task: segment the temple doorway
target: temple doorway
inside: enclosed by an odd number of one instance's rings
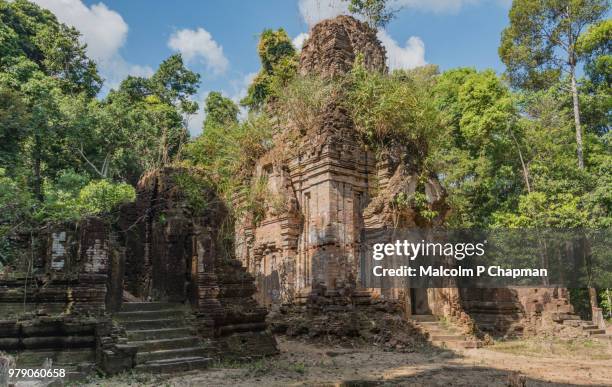
[[[428,297],[428,289],[422,288],[411,288],[410,291],[412,314],[419,315],[428,314],[432,314],[429,304]]]

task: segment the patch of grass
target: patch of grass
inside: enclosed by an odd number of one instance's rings
[[[87,377],[85,381],[74,382],[73,386],[130,386],[155,385],[165,387],[171,385],[165,381],[165,378],[159,375],[149,374],[151,373],[135,372],[133,369],[113,376],[105,376],[101,374],[93,374]]]
[[[511,354],[528,356],[547,357],[561,356],[565,357],[595,360],[612,360],[612,350],[604,343],[599,341],[586,338],[571,339],[551,338],[529,338],[527,339],[522,339],[496,342],[493,346],[489,347],[492,350]]]
[[[294,363],[291,365],[291,369],[295,372],[300,374],[304,374],[306,371],[306,366],[305,364],[301,362],[296,362],[298,363]]]
[[[236,369],[241,369],[245,370],[245,374],[252,377],[261,376],[276,371],[284,371],[304,375],[307,371],[307,367],[305,363],[301,362],[292,362],[275,358],[261,358],[252,361],[236,360],[223,360],[216,362],[214,366],[215,368]]]

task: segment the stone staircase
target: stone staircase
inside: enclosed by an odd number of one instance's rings
[[[452,326],[439,320],[434,315],[412,315],[411,318],[413,323],[420,329],[422,333],[427,334],[428,340],[435,346],[452,349],[457,349],[478,348],[482,346],[482,342],[475,340],[471,337],[460,333]]]
[[[136,371],[159,373],[179,372],[206,368],[213,360],[207,356],[208,352],[204,342],[189,324],[186,318],[186,308],[180,304],[153,302],[132,302],[123,304],[121,310],[113,315],[113,319],[125,329],[129,345],[137,346],[138,350],[136,356]]]
[[[574,314],[563,314],[561,315],[555,316],[555,321],[559,322],[565,325],[581,328],[592,338],[607,340],[612,340],[612,334],[608,334],[605,329],[601,329],[590,321],[581,320],[580,317]]]

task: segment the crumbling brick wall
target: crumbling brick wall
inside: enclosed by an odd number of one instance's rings
[[[277,352],[275,341],[268,331],[265,321],[267,310],[259,305],[253,297],[256,290],[253,277],[233,257],[234,249],[225,245],[226,240],[221,232],[227,224],[228,211],[213,189],[206,184],[206,177],[196,170],[181,168],[164,168],[147,173],[139,182],[136,202],[125,207],[122,211],[120,226],[126,248],[126,263],[124,287],[137,297],[154,300],[189,303],[193,308],[200,336],[210,338],[223,358],[267,355]],[[199,182],[196,187],[202,206],[195,206],[186,195],[180,181],[187,179]]]

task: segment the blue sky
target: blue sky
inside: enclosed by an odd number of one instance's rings
[[[60,20],[81,30],[91,56],[99,62],[100,69],[106,80],[105,90],[115,86],[128,74],[149,76],[163,59],[176,52],[182,52],[189,68],[201,74],[202,81],[197,99],[200,103],[210,90],[219,90],[236,101],[244,95],[247,85],[259,68],[256,46],[259,33],[266,28],[284,28],[292,38],[303,37],[316,21],[346,12],[346,3],[339,0],[259,0],[255,1],[233,0],[214,1],[190,0],[175,1],[127,0],[33,0],[38,4],[53,11]],[[501,30],[507,25],[507,15],[510,4],[509,0],[391,0],[401,10],[379,37],[387,49],[389,65],[396,68],[408,68],[428,63],[438,64],[443,70],[460,66],[473,66],[479,69],[492,68],[499,72],[504,70],[497,53]],[[201,112],[190,121],[190,130],[194,135],[199,133],[203,116]]]

